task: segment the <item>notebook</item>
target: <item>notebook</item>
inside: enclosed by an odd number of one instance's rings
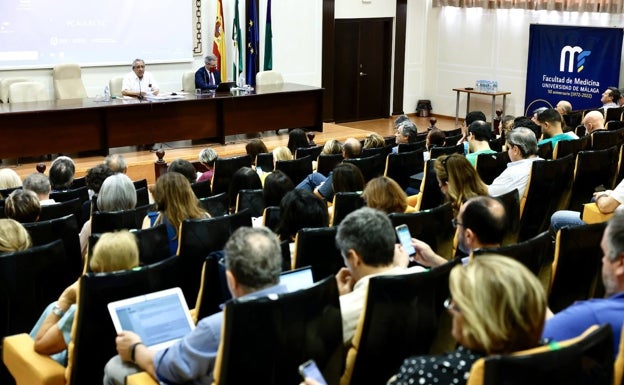
[[[115,329],[119,333],[124,330],[132,331],[138,334],[145,345],[156,350],[164,349],[177,341],[194,329],[194,324],[182,292],[180,288],[174,288],[109,303],[108,307]]]
[[[215,91],[216,92],[230,92],[231,88],[236,86],[236,83],[234,82],[223,82],[219,84],[218,85]]]
[[[311,266],[306,266],[294,270],[286,271],[280,274],[280,285],[286,286],[288,292],[292,292],[298,290],[308,288],[314,284]]]

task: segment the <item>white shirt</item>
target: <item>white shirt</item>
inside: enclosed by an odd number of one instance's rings
[[[149,71],[145,71],[143,77],[139,82],[138,76],[133,72],[135,71],[131,71],[124,76],[122,84],[122,91],[124,90],[132,92],[148,92],[159,89],[154,77]]]
[[[513,162],[509,162],[506,169],[496,178],[488,188],[488,194],[491,196],[499,196],[511,191],[516,188],[519,193],[519,197],[523,196],[526,187],[533,162],[537,160],[543,160],[542,158],[537,157],[533,158],[523,159]]]

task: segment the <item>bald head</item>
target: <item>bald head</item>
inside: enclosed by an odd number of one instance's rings
[[[507,229],[507,218],[504,206],[498,199],[487,196],[479,196],[467,200],[462,206],[458,215],[458,220],[465,229],[470,229],[475,236],[471,249],[483,247],[497,246],[501,244],[506,233]]]
[[[344,143],[343,148],[343,155],[345,159],[356,158],[360,156],[361,152],[361,145],[360,141],[354,138],[347,138]]]
[[[561,115],[565,115],[571,112],[572,110],[572,106],[570,102],[563,100],[561,101],[559,101],[556,106],[556,109]]]
[[[585,116],[582,123],[585,127],[588,134],[590,134],[597,130],[605,130],[604,123],[604,119],[602,113],[599,111],[589,111]]]

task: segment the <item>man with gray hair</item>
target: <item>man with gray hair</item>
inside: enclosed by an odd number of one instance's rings
[[[511,130],[507,137],[507,149],[511,162],[507,164],[507,168],[496,178],[488,188],[488,194],[491,196],[500,196],[517,188],[520,197],[523,196],[530,174],[533,162],[537,160],[544,160],[538,157],[538,151],[537,140],[533,131],[524,127],[519,127]]]
[[[614,354],[618,353],[624,316],[624,213],[617,211],[609,221],[602,238],[600,246],[603,252],[602,265],[602,280],[605,290],[606,298],[578,301],[553,316],[546,321],[542,336],[560,341],[578,336],[590,326],[596,324],[602,325],[607,323],[612,325]]]
[[[126,376],[144,370],[158,381],[167,383],[212,384],[213,372],[220,343],[223,313],[221,312],[204,318],[198,322],[196,328],[172,346],[163,350],[155,351],[144,345],[138,335],[129,331],[123,331],[116,338],[118,355],[109,360],[105,368],[104,385],[123,385]],[[275,234],[265,227],[256,228],[242,227],[233,233],[225,246],[225,258],[226,278],[230,292],[235,299],[252,293],[256,297],[286,292],[286,286],[278,285],[281,268],[281,254],[279,242]]]
[[[395,140],[397,145],[392,149],[392,153],[396,154],[398,151],[398,145],[404,143],[413,143],[416,141],[418,130],[417,126],[413,122],[409,120],[405,120],[398,124],[395,133]]]
[[[56,203],[54,199],[50,199],[49,195],[51,191],[51,185],[49,179],[46,175],[42,173],[37,172],[29,175],[24,179],[23,184],[23,189],[30,190],[34,192],[37,196],[40,202],[40,205],[43,206],[51,205]]]
[[[202,91],[215,90],[221,82],[221,77],[220,72],[217,68],[217,57],[213,54],[208,54],[204,59],[205,65],[197,70],[195,74],[195,85],[196,89],[201,89]]]
[[[147,94],[157,95],[159,92],[159,88],[153,75],[149,72],[145,70],[146,66],[144,60],[137,58],[132,62],[132,70],[124,76],[122,83],[122,95],[125,96],[135,97],[142,100]]]
[[[407,269],[409,260],[401,246],[395,245],[396,237],[395,230],[390,220],[386,214],[378,210],[365,207],[351,213],[340,223],[336,236],[336,244],[342,255],[346,266],[337,273],[336,277],[340,294],[340,303],[343,322],[343,337],[345,344],[351,343],[359,318],[365,304],[369,279],[374,276],[385,275],[393,275],[424,271],[423,267],[417,266]]]
[[[112,172],[117,173],[127,173],[127,164],[125,159],[123,155],[119,154],[111,154],[106,157],[104,162]]]

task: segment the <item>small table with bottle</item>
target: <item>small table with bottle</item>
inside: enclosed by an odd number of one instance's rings
[[[497,82],[493,81],[477,81],[477,87],[473,88],[469,87],[463,88],[452,88],[457,93],[456,102],[455,127],[458,127],[459,113],[459,107],[460,93],[464,92],[467,94],[466,107],[466,113],[470,112],[470,98],[472,94],[492,96],[492,113],[491,117],[493,120],[496,116],[496,112],[495,101],[497,96],[503,96],[503,101],[501,111],[505,111],[506,96],[512,93],[511,92],[505,91],[499,91]]]

